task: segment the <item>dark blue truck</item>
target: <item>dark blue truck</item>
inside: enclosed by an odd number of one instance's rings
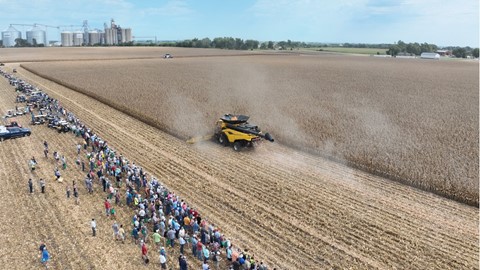
[[[3,126],[1,126],[0,129],[0,141],[2,141],[6,139],[21,137],[30,136],[31,134],[31,130],[27,128],[15,127],[11,127],[7,128]]]

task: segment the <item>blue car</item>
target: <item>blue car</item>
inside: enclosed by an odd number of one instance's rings
[[[2,141],[6,139],[20,137],[30,136],[31,134],[31,130],[27,128],[15,127],[9,127],[8,129],[4,127],[0,127],[0,141]]]

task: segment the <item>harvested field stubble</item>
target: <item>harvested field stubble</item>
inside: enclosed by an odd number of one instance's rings
[[[478,269],[478,209],[372,175],[320,157],[277,144],[257,148],[254,154],[249,152],[237,153],[209,142],[193,147],[156,129],[86,96],[19,68],[17,75],[40,87],[83,121],[118,151],[144,168],[151,175],[155,175],[192,206],[201,211],[203,216],[220,227],[236,246],[249,249],[257,260],[268,262],[269,268],[292,269]],[[87,254],[87,259],[98,268],[107,269],[117,267],[106,260],[108,251],[104,246],[93,249],[87,243],[83,247],[95,252]],[[14,145],[6,150],[4,160],[22,144],[22,140],[14,140]],[[0,90],[0,105],[10,99],[11,103],[0,108],[4,110],[13,106],[13,92],[11,98],[5,99]],[[38,143],[33,144],[41,150],[41,141],[47,134],[34,132],[30,138],[38,137]],[[14,179],[21,179],[16,166],[8,166]],[[3,230],[7,236],[24,234],[14,226],[14,230]],[[9,189],[13,193],[28,197],[21,188]],[[62,139],[65,134],[52,133],[51,140]],[[16,161],[32,154],[16,154]],[[132,262],[139,262],[139,257],[128,256]],[[158,263],[149,265],[151,269],[159,267]],[[11,228],[11,223],[5,222],[2,226]],[[0,179],[10,183],[8,176]],[[1,257],[8,263],[10,257]],[[6,251],[12,245],[4,245]],[[50,204],[50,208],[55,209],[56,205]],[[21,215],[29,212],[20,210]],[[87,223],[84,231],[89,232]],[[29,143],[21,148],[28,148]],[[66,217],[66,222],[73,219]]]
[[[171,54],[174,58],[189,57],[201,57],[241,55],[270,54],[288,53],[289,52],[267,51],[244,51],[234,50],[212,49],[204,49],[169,47],[98,47],[57,47],[53,48],[49,47],[43,47],[39,48],[2,48],[0,52],[0,62],[10,63],[23,62],[38,62],[61,61],[90,60],[98,60],[102,59],[106,60],[123,59],[145,59],[162,58],[167,53]]]
[[[214,58],[185,58],[172,61],[158,60],[134,60],[44,63],[31,63],[22,65],[36,73],[77,90],[86,93],[182,138],[209,133],[217,117],[227,112],[248,114],[254,122],[274,135],[278,142],[331,157],[339,161],[419,187],[469,204],[478,205],[478,64],[474,63],[336,56],[308,56],[300,57],[276,55]]]

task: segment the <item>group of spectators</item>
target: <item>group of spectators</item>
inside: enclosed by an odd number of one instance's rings
[[[74,147],[77,155],[75,162],[77,166],[85,175],[84,184],[88,193],[93,193],[96,184],[105,195],[104,205],[105,215],[114,219],[112,227],[115,240],[125,243],[127,237],[131,237],[131,242],[141,247],[141,258],[145,264],[150,263],[150,256],[148,250],[147,243],[151,245],[158,253],[161,269],[167,269],[167,265],[175,265],[170,256],[177,253],[175,250],[178,245],[178,265],[181,270],[188,270],[187,255],[191,254],[191,259],[196,259],[202,262],[202,269],[220,269],[220,260],[226,260],[225,266],[235,270],[267,270],[267,266],[260,262],[246,249],[242,250],[232,244],[219,228],[202,216],[197,209],[192,208],[188,203],[166,187],[155,177],[149,175],[139,166],[114,150],[109,144],[85,125],[72,113],[63,108],[58,101],[41,92],[36,100],[37,108],[42,112],[59,117],[69,122],[72,132],[81,142]],[[116,208],[124,203],[133,210],[131,221],[131,229],[127,234],[122,224],[118,224],[115,218]],[[5,77],[10,80],[11,85],[17,86],[17,91],[24,92],[29,89],[34,89],[31,85],[0,70]],[[62,169],[67,169],[66,159],[55,151],[54,156],[58,167],[60,160]],[[92,219],[90,223],[92,235],[96,236],[96,220]],[[76,181],[72,181],[76,200],[78,205],[78,189]],[[48,152],[48,143],[44,141],[44,153],[47,158]],[[55,177],[60,179],[60,170],[55,167]],[[68,184],[65,191],[69,199],[71,190]],[[29,181],[30,192],[32,192],[31,179]],[[46,250],[45,245],[42,250]]]

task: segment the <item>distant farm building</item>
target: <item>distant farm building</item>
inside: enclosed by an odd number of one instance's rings
[[[436,53],[437,53],[441,56],[449,56],[453,53],[449,50],[437,50]]]
[[[425,52],[421,53],[421,54],[420,58],[425,59],[434,59],[439,60],[440,58],[440,54],[433,52]]]

